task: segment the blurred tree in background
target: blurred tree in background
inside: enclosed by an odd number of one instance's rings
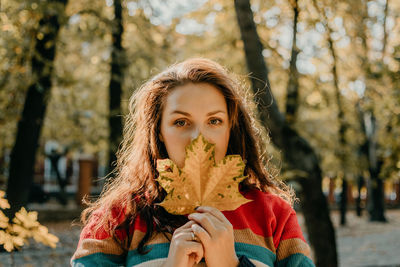
[[[290,102],[286,104],[288,113],[289,123],[285,117],[279,110],[276,100],[270,90],[269,75],[269,71],[262,54],[263,48],[254,21],[254,17],[249,0],[235,0],[235,7],[239,24],[245,52],[247,67],[252,74],[250,78],[258,109],[259,117],[263,124],[271,133],[271,139],[275,146],[282,150],[283,158],[288,166],[288,170],[293,174],[291,178],[296,180],[301,186],[300,198],[302,205],[302,210],[305,218],[311,244],[313,248],[317,266],[337,266],[337,258],[334,229],[329,216],[327,201],[322,191],[322,175],[318,160],[314,151],[308,142],[299,135],[289,124],[294,121],[294,116],[297,105],[297,97],[291,93],[295,93],[298,82],[295,72],[295,77],[289,80],[289,86],[290,90],[288,96]],[[296,18],[297,14],[296,1],[293,5]],[[291,56],[296,56],[296,50]],[[293,34],[296,35],[296,29]],[[294,19],[295,24],[298,22]]]
[[[37,148],[52,87],[52,80],[57,39],[67,1],[61,0],[58,1],[41,2],[43,10],[32,32],[32,43],[31,54],[27,61],[31,68],[31,78],[25,82],[28,86],[22,112],[18,120],[18,125],[15,142],[11,152],[8,183],[7,184],[7,196],[11,206],[7,213],[9,217],[13,217],[15,212],[28,203],[29,190],[33,180],[33,172]],[[34,3],[31,5],[36,4],[33,7],[39,8],[38,4]],[[26,5],[22,1],[21,5]]]

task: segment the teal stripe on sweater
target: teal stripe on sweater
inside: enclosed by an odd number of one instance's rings
[[[122,256],[107,254],[99,253],[95,253],[87,256],[81,257],[83,258],[74,259],[72,262],[72,266],[75,267],[110,267],[125,266],[125,260]]]
[[[132,266],[145,262],[161,258],[167,258],[168,256],[169,249],[170,243],[162,243],[160,244],[148,245],[144,247],[145,252],[146,251],[150,251],[148,253],[143,255],[139,254],[137,250],[132,250],[128,252],[128,256],[126,264],[126,266]]]
[[[164,243],[160,244],[149,245],[145,247],[145,251],[150,249],[150,252],[144,255],[140,255],[136,250],[132,250],[128,252],[127,266],[133,266],[145,262],[161,258],[167,258],[169,250],[170,243]],[[238,256],[244,255],[251,259],[259,261],[270,266],[273,266],[276,258],[275,254],[269,250],[263,247],[248,244],[244,243],[235,243],[235,250]]]
[[[277,262],[276,267],[315,267],[315,266],[311,259],[304,255],[300,253],[295,253],[297,254],[293,254],[286,258]]]
[[[235,250],[238,257],[244,254],[247,258],[256,260],[261,262],[269,266],[274,266],[274,263],[276,259],[276,255],[271,251],[268,249],[264,247],[249,244],[243,243],[235,243]]]
[[[95,267],[102,266],[106,267],[125,266],[125,260],[122,256],[99,253],[95,253],[72,261],[72,266],[75,267],[90,267],[94,266]],[[163,243],[161,244],[147,245],[144,250],[150,250],[150,252],[144,255],[140,255],[135,249],[128,252],[128,256],[126,260],[126,266],[133,266],[145,262],[163,258],[167,258],[169,250],[170,243]],[[259,261],[270,266],[274,266],[276,255],[268,249],[259,246],[242,243],[235,243],[235,250],[238,256],[244,255],[251,259]],[[291,258],[290,257],[280,262],[282,262]],[[295,254],[299,256],[303,254]],[[307,266],[314,266],[312,265],[304,265]]]

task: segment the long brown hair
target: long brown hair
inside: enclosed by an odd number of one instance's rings
[[[246,162],[245,173],[249,178],[241,182],[241,190],[246,190],[255,187],[264,192],[268,191],[276,194],[292,204],[293,195],[291,190],[268,170],[268,158],[266,158],[265,147],[266,142],[255,125],[255,120],[246,103],[246,98],[239,94],[239,83],[234,80],[222,66],[211,60],[200,58],[194,58],[171,66],[147,82],[132,95],[129,104],[129,113],[126,117],[123,134],[123,140],[117,155],[117,165],[114,173],[116,177],[106,185],[99,199],[92,203],[83,211],[81,218],[84,225],[89,222],[94,211],[102,211],[96,230],[103,228],[116,238],[115,231],[120,228],[128,229],[138,214],[146,222],[147,231],[138,249],[140,253],[144,253],[144,246],[155,231],[173,233],[173,230],[188,220],[183,216],[177,216],[169,214],[161,207],[154,204],[162,201],[165,196],[165,191],[154,181],[158,174],[155,160],[168,157],[165,145],[159,140],[160,125],[164,102],[168,93],[176,87],[188,83],[208,83],[216,87],[225,97],[231,128],[227,154],[239,154]],[[129,247],[129,240],[120,240],[120,244],[126,251]],[[124,221],[116,223],[115,215],[124,217]]]

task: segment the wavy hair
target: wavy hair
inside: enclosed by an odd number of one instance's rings
[[[161,118],[166,97],[170,91],[176,87],[189,83],[207,83],[216,87],[223,95],[226,101],[231,128],[227,154],[238,154],[246,161],[245,174],[249,177],[240,183],[241,191],[256,188],[264,192],[270,192],[278,195],[292,205],[294,196],[289,187],[279,180],[270,168],[265,147],[267,142],[256,125],[256,121],[246,102],[246,98],[240,93],[240,84],[219,64],[208,59],[200,58],[193,58],[171,66],[148,81],[133,94],[129,102],[129,113],[126,117],[123,132],[123,139],[117,154],[116,168],[114,172],[114,178],[107,183],[100,197],[89,205],[82,213],[81,220],[85,226],[94,215],[99,219],[93,234],[101,228],[105,230],[118,241],[122,248],[127,251],[129,247],[130,239],[124,240],[117,238],[116,231],[121,228],[128,232],[138,214],[147,224],[147,231],[138,248],[139,253],[145,253],[144,246],[154,232],[171,233],[187,221],[186,217],[169,214],[165,209],[155,204],[162,201],[166,193],[155,180],[158,175],[156,168],[157,159],[168,157],[167,150],[159,138]],[[95,213],[101,213],[101,216],[96,216]],[[122,216],[123,220],[115,219]]]

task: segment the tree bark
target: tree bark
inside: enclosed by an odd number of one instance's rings
[[[297,62],[297,56],[299,52],[297,46],[297,29],[298,19],[299,13],[298,0],[294,0],[292,4],[293,11],[294,15],[293,20],[293,30],[292,47],[291,54],[289,79],[287,87],[286,108],[286,112],[285,114],[286,120],[289,124],[293,124],[295,122],[296,118],[297,109],[298,105],[299,75],[296,64]]]
[[[346,171],[347,155],[345,149],[348,144],[347,143],[345,137],[347,127],[345,122],[344,113],[339,85],[338,79],[337,66],[337,59],[336,52],[334,48],[334,44],[331,35],[332,31],[328,25],[328,40],[329,46],[333,60],[332,70],[334,82],[336,100],[338,111],[338,116],[339,128],[338,132],[339,138],[339,146],[336,153],[340,160],[342,170],[344,170],[342,180],[343,178],[342,195],[340,206],[341,208],[341,226],[346,224],[347,198],[347,175]]]
[[[299,194],[302,202],[302,208],[305,219],[310,241],[315,257],[317,266],[337,266],[337,257],[335,235],[333,226],[330,219],[328,207],[326,199],[322,191],[321,181],[322,179],[318,159],[308,142],[301,137],[288,125],[280,111],[270,89],[268,77],[268,70],[262,55],[263,48],[258,35],[250,6],[249,0],[235,0],[234,2],[241,35],[244,45],[247,67],[251,74],[251,81],[256,100],[259,114],[261,120],[270,132],[272,143],[283,151],[284,160],[289,164],[290,168],[304,171],[308,173],[308,178],[299,180],[303,191]]]
[[[342,184],[342,188],[340,204],[340,215],[341,215],[340,219],[340,223],[342,226],[346,225],[346,221],[347,203],[347,198],[348,184],[347,180],[343,177]]]
[[[380,161],[378,153],[378,145],[376,139],[377,132],[376,125],[376,119],[374,113],[374,107],[368,93],[373,90],[368,81],[375,79],[372,70],[368,56],[369,48],[367,38],[367,33],[368,25],[367,27],[368,10],[367,1],[362,1],[362,22],[360,25],[359,36],[362,40],[363,54],[361,57],[362,67],[365,73],[366,87],[363,97],[363,101],[371,104],[362,110],[364,126],[364,133],[367,143],[367,155],[368,169],[370,176],[367,188],[368,188],[368,196],[367,207],[371,221],[377,221],[386,222],[384,204],[383,182],[379,176],[380,170]],[[387,14],[388,10],[388,1],[386,4],[385,17]]]
[[[387,222],[387,220],[384,214],[385,214],[384,198],[383,181],[378,176],[379,172],[373,171],[375,170],[370,170],[371,175],[373,175],[370,180],[368,186],[368,193],[369,197],[368,199],[367,208],[369,212],[369,221]]]
[[[334,42],[331,36],[333,32],[332,28],[329,26],[327,17],[324,10],[323,12],[318,6],[318,3],[314,0],[313,2],[315,7],[322,16],[324,25],[327,30],[327,39],[330,52],[333,60],[332,71],[335,90],[335,94],[338,111],[338,116],[337,116],[339,124],[338,137],[339,135],[339,146],[337,149],[336,153],[340,161],[341,166],[342,170],[344,170],[342,179],[343,183],[340,204],[341,225],[346,225],[347,198],[347,188],[348,182],[346,177],[347,175],[346,171],[347,155],[345,149],[348,144],[347,143],[345,137],[347,127],[344,116],[344,110],[343,108],[340,90],[339,83],[337,63],[338,61],[336,51],[334,47]]]
[[[369,113],[364,113],[364,117],[365,131],[367,139],[368,149],[368,157],[370,178],[368,184],[368,195],[367,208],[370,217],[370,221],[375,221],[386,222],[385,213],[384,201],[383,182],[379,175],[383,163],[380,159],[377,154],[376,133],[376,122],[375,118],[371,112]]]
[[[61,24],[60,20],[64,14],[66,4],[68,0],[52,0],[49,4],[57,5],[58,12],[54,12],[54,6],[47,8],[50,10],[45,10],[43,15],[39,22],[39,25],[34,52],[32,59],[32,74],[35,80],[28,88],[23,110],[20,120],[18,122],[16,139],[11,154],[9,174],[8,182],[6,192],[11,208],[5,211],[10,219],[20,208],[28,203],[29,192],[33,179],[34,164],[39,140],[52,85],[51,79],[53,72],[57,38]]]
[[[121,0],[114,0],[114,19],[112,23],[112,41],[111,64],[111,76],[109,86],[109,145],[108,162],[109,172],[115,168],[117,150],[122,139],[122,120],[121,101],[122,89],[124,78],[125,52],[122,46],[123,25]]]
[[[381,59],[383,65],[384,63],[384,58],[386,53],[387,39],[388,36],[386,28],[387,21],[387,17],[389,8],[389,0],[386,0],[384,12],[384,19],[382,27],[383,27],[383,32],[382,49],[382,54]]]

